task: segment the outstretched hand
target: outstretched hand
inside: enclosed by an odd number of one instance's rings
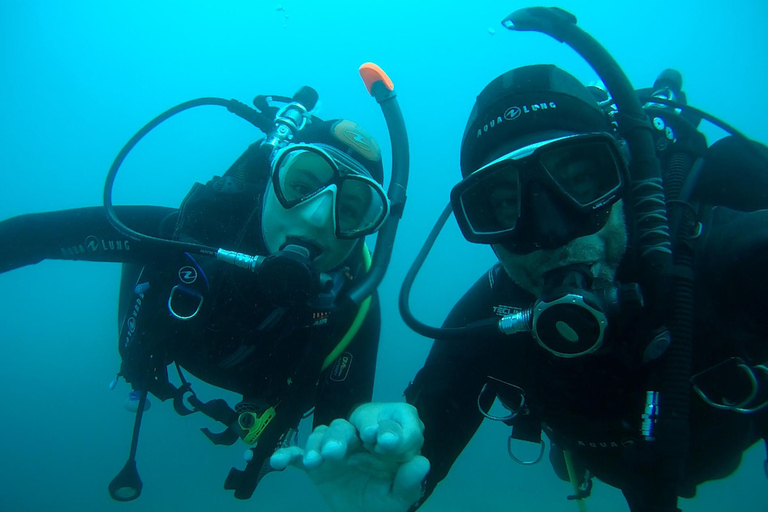
[[[281,470],[291,465],[304,469],[316,485],[333,512],[405,512],[421,497],[423,481],[429,470],[429,462],[419,454],[423,441],[424,424],[419,420],[416,408],[404,403],[373,403],[359,406],[348,420],[337,419],[328,426],[319,426],[310,434],[305,449],[295,446],[280,449],[273,454],[270,461],[273,468]]]

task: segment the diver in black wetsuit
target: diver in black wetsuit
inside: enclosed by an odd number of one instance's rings
[[[573,482],[579,501],[589,496],[593,476],[622,490],[632,512],[673,512],[679,496],[693,498],[700,483],[732,475],[747,448],[768,437],[768,303],[765,292],[768,288],[768,148],[739,136],[726,137],[709,148],[684,105],[666,106],[664,98],[681,97],[681,82],[671,70],[661,75],[643,108],[637,97],[646,94],[616,86],[620,70],[596,66],[606,84],[613,84],[618,112],[601,90],[590,89],[554,65],[516,68],[494,79],[478,96],[463,137],[460,162],[463,179],[451,192],[451,207],[466,240],[491,246],[500,262],[482,276],[453,309],[440,330],[420,323],[408,312],[408,295],[416,274],[437,234],[433,232],[405,282],[400,306],[406,322],[419,333],[436,339],[427,361],[405,393],[407,404],[367,404],[356,408],[349,420],[317,428],[303,448],[285,448],[271,457],[275,467],[291,464],[307,469],[336,512],[402,512],[418,508],[442,480],[485,418],[510,424],[510,456],[519,462],[519,440],[540,443],[544,455],[543,432],[551,442],[550,459],[559,477]],[[557,9],[546,17],[562,40],[572,41]],[[360,475],[360,459],[374,458],[376,470]],[[497,397],[509,412],[489,411]],[[448,208],[436,228],[446,221]]]
[[[622,490],[632,511],[675,510],[663,504],[665,454],[654,443],[663,433],[663,412],[673,407],[657,396],[664,387],[664,366],[673,364],[669,333],[675,334],[677,317],[667,317],[668,330],[654,324],[650,309],[657,298],[635,284],[643,279],[639,262],[628,245],[632,240],[625,210],[633,190],[618,136],[585,87],[555,66],[530,66],[509,71],[489,84],[478,97],[462,143],[461,166],[465,179],[452,191],[452,205],[464,235],[469,241],[490,244],[500,261],[467,292],[445,320],[444,328],[464,326],[496,316],[510,322],[506,334],[477,335],[466,341],[438,338],[425,365],[405,394],[426,426],[422,454],[432,463],[426,486],[428,493],[443,478],[484,418],[500,419],[513,427],[511,438],[540,443],[543,431],[551,441],[550,459],[559,477],[577,482],[586,497],[592,476]],[[768,324],[766,316],[768,209],[746,212],[699,202],[705,194],[694,191],[696,237],[691,239],[693,294],[691,382],[686,453],[676,487],[678,496],[693,498],[700,483],[734,473],[745,450],[768,435]],[[744,162],[733,150],[748,151],[730,138],[709,148],[705,176],[724,152]],[[523,110],[516,119],[506,119],[486,131],[485,126],[519,104]],[[487,412],[496,396],[511,412],[501,419]],[[762,157],[753,160],[754,171],[768,175],[768,153],[762,148]],[[765,185],[765,175],[754,186]]]
[[[0,273],[49,259],[123,262],[119,307],[121,368],[118,375],[130,383],[137,418],[129,463],[110,485],[112,498],[122,501],[138,498],[142,486],[134,460],[139,426],[149,392],[162,400],[173,399],[175,409],[184,416],[199,411],[226,425],[223,432],[202,431],[216,444],[233,444],[239,437],[253,446],[245,472],[233,468],[224,486],[240,498],[248,498],[268,468],[263,462],[278,445],[290,443],[300,418],[314,409],[315,426],[348,415],[353,406],[371,400],[379,337],[380,313],[375,287],[386,268],[404,197],[390,200],[384,188],[381,154],[376,141],[360,125],[348,120],[324,121],[310,114],[310,107],[284,97],[282,110],[258,96],[260,112],[236,104],[243,116],[265,131],[266,137],[249,148],[223,176],[217,176],[205,185],[196,184],[178,209],[147,206],[126,206],[103,208],[88,208],[19,216],[0,222]],[[407,152],[404,170],[401,150],[406,137],[392,89],[382,90],[379,79],[369,91],[378,98],[393,132],[393,155],[401,160],[393,165],[393,182],[403,195],[407,179]],[[184,370],[213,385],[244,396],[233,410],[223,399],[201,401],[184,377]],[[376,250],[385,261],[372,260],[363,238],[386,226]],[[174,363],[182,384],[178,388],[169,382],[167,366]],[[305,87],[299,92],[313,104],[317,94]]]

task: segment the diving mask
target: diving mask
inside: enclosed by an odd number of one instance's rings
[[[278,152],[273,160],[272,169],[272,180],[277,199],[284,208],[289,209],[307,201],[329,189],[334,191],[334,205],[333,209],[335,234],[338,239],[356,239],[375,232],[381,227],[389,214],[390,204],[385,191],[371,176],[364,166],[346,154],[332,146],[323,144],[292,144]]]
[[[578,135],[570,135],[531,144],[507,153],[475,171],[454,187],[451,193],[451,203],[458,223],[465,238],[471,242],[489,244],[503,244],[514,252],[524,253],[541,248],[557,247],[575,238],[596,232],[605,224],[612,206],[620,197],[628,172],[617,141],[608,133],[591,133]]]

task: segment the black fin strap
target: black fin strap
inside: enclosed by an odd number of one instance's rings
[[[179,364],[175,361],[175,365],[182,385],[177,388],[174,388],[173,403],[174,408],[177,413],[182,416],[186,416],[197,412],[197,406],[193,404],[193,399],[198,400],[194,392],[191,388],[191,384],[186,380]],[[184,396],[188,391],[192,395],[189,400],[196,409],[189,409],[184,403]]]
[[[235,498],[243,500],[251,497],[262,478],[273,470],[268,460],[274,452],[281,444],[285,436],[300,420],[301,412],[281,410],[277,412],[275,419],[271,422],[260,436],[257,444],[251,448],[252,457],[243,471],[236,468],[231,468],[224,485],[225,490],[234,490]]]
[[[207,428],[200,428],[204,435],[213,443],[217,445],[233,445],[240,437],[240,429],[232,427],[237,424],[237,413],[222,399],[216,399],[206,402],[202,402],[191,388],[191,384],[185,378],[178,363],[175,364],[182,384],[175,392],[173,404],[177,413],[183,417],[199,411],[228,427],[222,432],[216,433]],[[184,397],[187,392],[191,394],[187,400],[192,406],[192,410],[184,404]]]
[[[225,445],[229,446],[235,443],[241,436],[241,430],[237,424],[238,414],[222,399],[214,399],[207,402],[203,402],[193,395],[187,400],[193,405],[197,411],[203,412],[207,416],[223,424],[228,428],[221,432],[214,432],[207,428],[201,428],[202,433],[215,445]]]
[[[190,415],[198,411],[197,410],[188,408],[184,403],[184,395],[188,392],[193,395],[189,398],[189,402],[192,403],[193,398],[196,399],[196,397],[191,389],[191,385],[186,381],[183,385],[176,389],[173,399],[173,406],[178,415],[185,416]]]
[[[231,427],[227,427],[223,432],[213,432],[205,427],[200,429],[201,431],[213,444],[218,445],[230,446],[237,442],[240,438],[237,432]]]

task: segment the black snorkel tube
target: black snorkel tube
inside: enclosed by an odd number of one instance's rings
[[[390,184],[387,191],[387,195],[390,202],[390,214],[378,233],[370,269],[363,278],[358,278],[351,289],[339,299],[359,305],[372,294],[383,278],[390,261],[397,229],[404,210],[409,172],[409,147],[404,120],[397,101],[393,83],[381,68],[372,63],[365,63],[358,70],[370,95],[374,97],[380,106],[388,127],[392,151],[392,171]]]

